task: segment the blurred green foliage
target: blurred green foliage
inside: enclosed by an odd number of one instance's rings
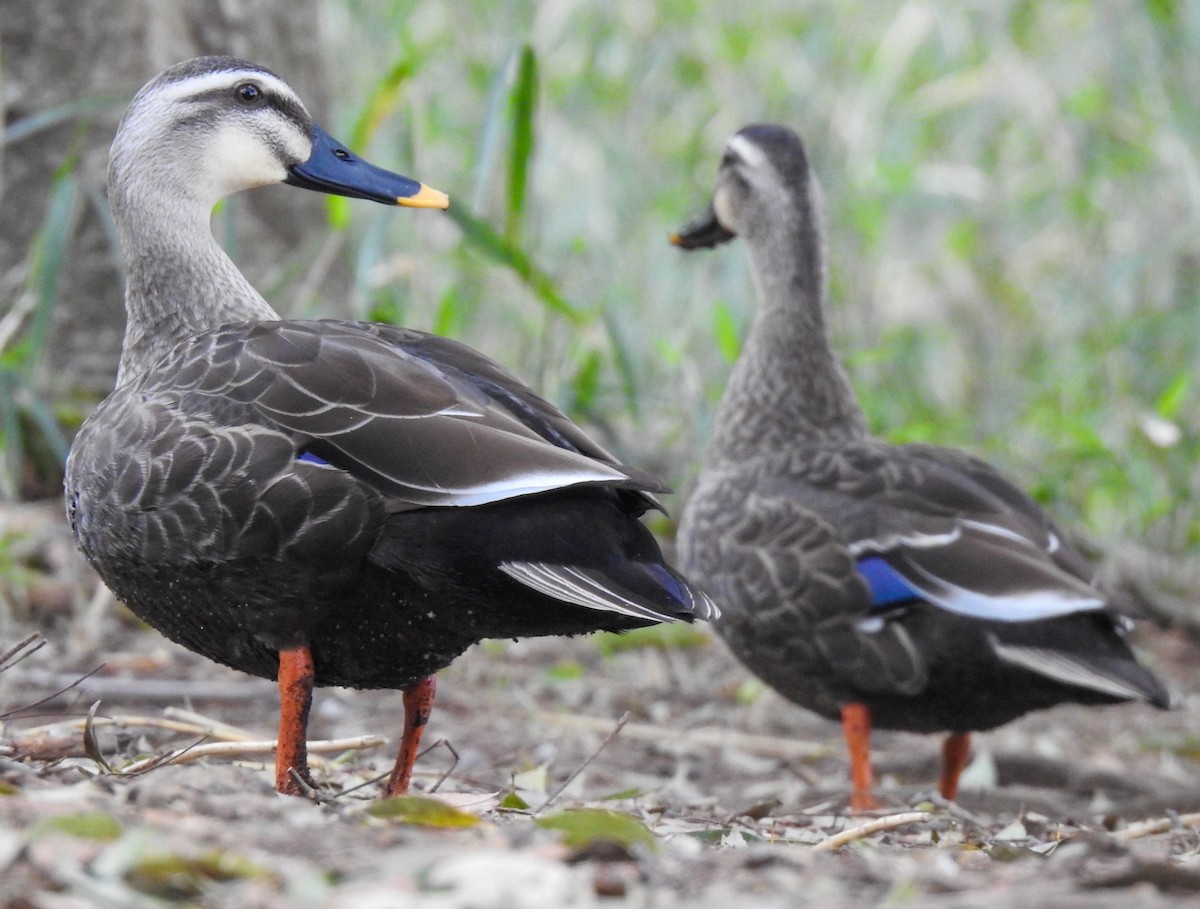
[[[685,257],[665,237],[706,203],[724,139],[748,121],[783,121],[803,134],[825,188],[829,225],[831,324],[875,431],[888,438],[966,446],[1006,468],[1063,519],[1106,538],[1135,537],[1170,551],[1200,547],[1200,417],[1195,380],[1200,342],[1200,67],[1200,6],[1167,1],[1001,0],[994,2],[645,2],[326,0],[324,28],[338,102],[328,125],[370,158],[451,193],[449,216],[330,201],[331,225],[347,230],[358,314],[450,334],[491,354],[572,412],[624,458],[666,476],[683,495],[695,476],[716,402],[754,308],[744,253],[736,245]],[[320,302],[276,300],[289,313],[320,314]]]
[[[43,221],[34,237],[28,256],[24,284],[16,293],[11,307],[0,320],[0,501],[14,499],[19,491],[32,490],[41,495],[54,490],[55,465],[65,461],[69,445],[51,402],[39,391],[38,370],[50,328],[75,208],[78,189],[72,161],[55,176]]]

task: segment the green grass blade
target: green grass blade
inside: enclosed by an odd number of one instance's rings
[[[24,448],[24,442],[16,400],[17,382],[13,373],[0,369],[0,453],[4,470],[0,472],[0,501],[10,501],[14,499],[19,485]]]
[[[451,206],[447,213],[461,229],[468,244],[488,258],[514,272],[520,279],[548,309],[577,325],[587,324],[588,318],[586,314],[573,306],[560,295],[550,277],[535,265],[523,250],[503,237],[485,222],[462,209]]]
[[[360,110],[350,133],[351,148],[366,148],[383,123],[388,119],[399,104],[404,86],[411,79],[415,72],[415,62],[407,57],[396,62],[374,86],[367,100]]]
[[[55,174],[42,223],[31,240],[25,291],[21,296],[21,305],[30,304],[24,325],[16,323],[17,333],[0,354],[0,390],[4,391],[0,411],[0,446],[3,450],[3,477],[0,481],[0,496],[7,498],[17,495],[26,472],[27,459],[36,460],[33,454],[39,433],[57,461],[64,462],[67,452],[67,443],[50,406],[34,388],[34,370],[42,361],[42,353],[49,335],[75,219],[80,186],[74,172],[78,159],[73,152]]]
[[[366,148],[383,123],[389,118],[400,102],[405,84],[411,79],[417,68],[414,60],[406,56],[395,63],[375,84],[365,103],[361,107],[350,131],[348,144],[350,148],[359,151]],[[344,229],[350,221],[350,200],[340,196],[330,195],[327,199],[327,209],[330,225],[336,229]]]
[[[521,51],[510,99],[511,138],[507,190],[507,200],[504,236],[511,243],[519,242],[522,231],[525,213],[528,174],[534,148],[534,118],[536,113],[538,90],[538,70],[537,59],[532,48],[526,44]]]
[[[50,329],[52,313],[55,303],[69,245],[78,194],[78,183],[73,172],[74,160],[70,167],[63,170],[55,177],[45,219],[34,241],[30,275],[30,289],[35,293],[37,301],[26,335],[26,368],[35,361],[43,348]]]

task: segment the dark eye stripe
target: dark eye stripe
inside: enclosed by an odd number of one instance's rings
[[[259,83],[254,83],[261,93],[260,100],[253,106],[261,111],[270,108],[288,118],[303,132],[308,132],[311,121],[301,105],[291,97],[279,95]],[[230,97],[230,88],[224,87],[201,92],[190,97],[189,101],[198,104],[227,103]],[[248,83],[241,83],[239,87]]]

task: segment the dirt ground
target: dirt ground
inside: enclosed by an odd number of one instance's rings
[[[313,738],[387,737],[388,742],[357,750],[344,743],[313,768],[321,790],[315,802],[275,795],[269,756],[234,742],[234,754],[148,767],[145,759],[224,740],[273,738],[277,704],[274,686],[208,663],[144,629],[102,595],[72,555],[55,502],[0,517],[0,532],[18,569],[0,593],[0,655],[34,632],[45,646],[0,664],[0,906],[43,909],[158,906],[515,909],[562,907],[845,907],[916,904],[926,907],[1173,907],[1200,900],[1200,702],[1194,679],[1200,648],[1170,630],[1142,627],[1136,641],[1146,658],[1185,694],[1180,708],[1167,714],[1136,706],[1101,709],[1058,708],[976,737],[974,758],[955,806],[932,797],[939,741],[932,737],[878,733],[874,749],[884,809],[872,816],[846,812],[846,760],[838,728],[761,689],[708,632],[667,639],[545,639],[477,645],[439,677],[438,699],[413,788],[447,806],[430,817],[424,801],[380,808],[376,798],[401,721],[399,693],[321,689],[314,708]]]

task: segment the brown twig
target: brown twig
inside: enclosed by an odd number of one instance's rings
[[[418,755],[418,759],[438,747],[445,747],[450,753],[453,760],[451,765],[442,774],[428,791],[434,794],[444,784],[457,767],[460,761],[460,755],[447,738],[441,738],[420,754]]]
[[[95,716],[91,721],[94,727],[116,726],[121,728],[136,727],[147,727],[185,734],[203,735],[225,741],[248,741],[256,739],[250,733],[187,711],[168,712],[175,716],[187,717],[187,719],[173,719],[168,716],[160,717],[126,714],[107,716]],[[68,720],[29,729],[23,732],[21,738],[40,736],[51,736],[57,733],[83,728],[88,722],[87,717]]]
[[[288,773],[303,797],[316,804],[331,810],[340,816],[344,816],[347,807],[337,801],[343,793],[327,794],[318,789],[295,768],[289,768]]]
[[[110,768],[110,772],[118,776],[133,776],[144,775],[159,767],[172,763],[184,763],[183,756],[190,753],[203,744],[207,736],[202,736],[196,740],[180,749],[155,755],[121,769],[114,769]]]
[[[7,671],[45,646],[47,642],[39,633],[35,632],[20,641],[14,646],[0,655],[0,672]]]
[[[31,729],[11,741],[8,751],[15,754],[38,754],[45,760],[48,741],[62,747],[73,745],[79,740],[72,734],[81,728],[84,732],[84,753],[103,767],[105,762],[95,741],[95,729],[105,727],[147,727],[200,737],[200,741],[215,739],[219,740],[202,745],[194,743],[190,746],[150,757],[123,768],[108,768],[115,774],[140,772],[163,763],[184,763],[206,756],[233,756],[269,754],[274,752],[276,742],[254,739],[248,732],[188,711],[170,711],[176,716],[186,717],[187,721],[165,717],[131,715],[97,716],[94,705],[87,716]],[[386,742],[382,737],[369,735],[346,739],[309,742],[308,751],[318,754],[375,747]]]
[[[388,779],[392,772],[390,768],[385,772],[369,778],[360,783],[348,788],[342,790],[331,797],[338,799],[382,781]]]
[[[813,846],[813,851],[832,851],[860,839],[882,832],[911,824],[929,821],[933,816],[932,812],[914,811],[884,816],[844,830]]]
[[[135,762],[120,769],[120,774],[130,774],[139,772],[148,766],[188,763],[207,757],[237,758],[267,756],[275,753],[276,741],[217,742],[196,745]],[[311,741],[307,743],[307,751],[311,754],[325,754],[351,750],[361,750],[381,746],[386,740],[381,736],[365,735],[343,739]]]
[[[453,762],[449,768],[445,770],[428,791],[433,794],[446,781],[457,766],[460,760],[460,756],[447,739],[441,738],[417,754],[417,761],[433,750],[440,747],[444,747],[452,754]],[[337,799],[367,787],[388,778],[391,774],[391,770],[370,778],[354,786],[342,790],[331,798]]]
[[[246,730],[223,722],[191,710],[172,706],[163,708],[163,716],[165,720],[173,720],[183,724],[192,724],[197,727],[207,730],[213,737],[228,741],[243,741],[253,740],[259,737]]]
[[[1119,842],[1127,842],[1131,840],[1166,832],[1183,827],[1191,827],[1200,826],[1200,812],[1191,814],[1177,815],[1134,823],[1112,832],[1111,836]]]
[[[568,787],[598,756],[616,737],[626,725],[631,714],[627,711],[618,721],[606,737],[600,744],[566,779],[546,800],[541,806],[532,812],[532,816],[537,816],[561,795]]]
[[[103,663],[93,669],[50,694],[31,704],[0,714],[0,720],[6,720],[16,718],[22,714],[26,714],[46,704],[69,691],[75,689],[86,692],[84,682],[103,668]]]

